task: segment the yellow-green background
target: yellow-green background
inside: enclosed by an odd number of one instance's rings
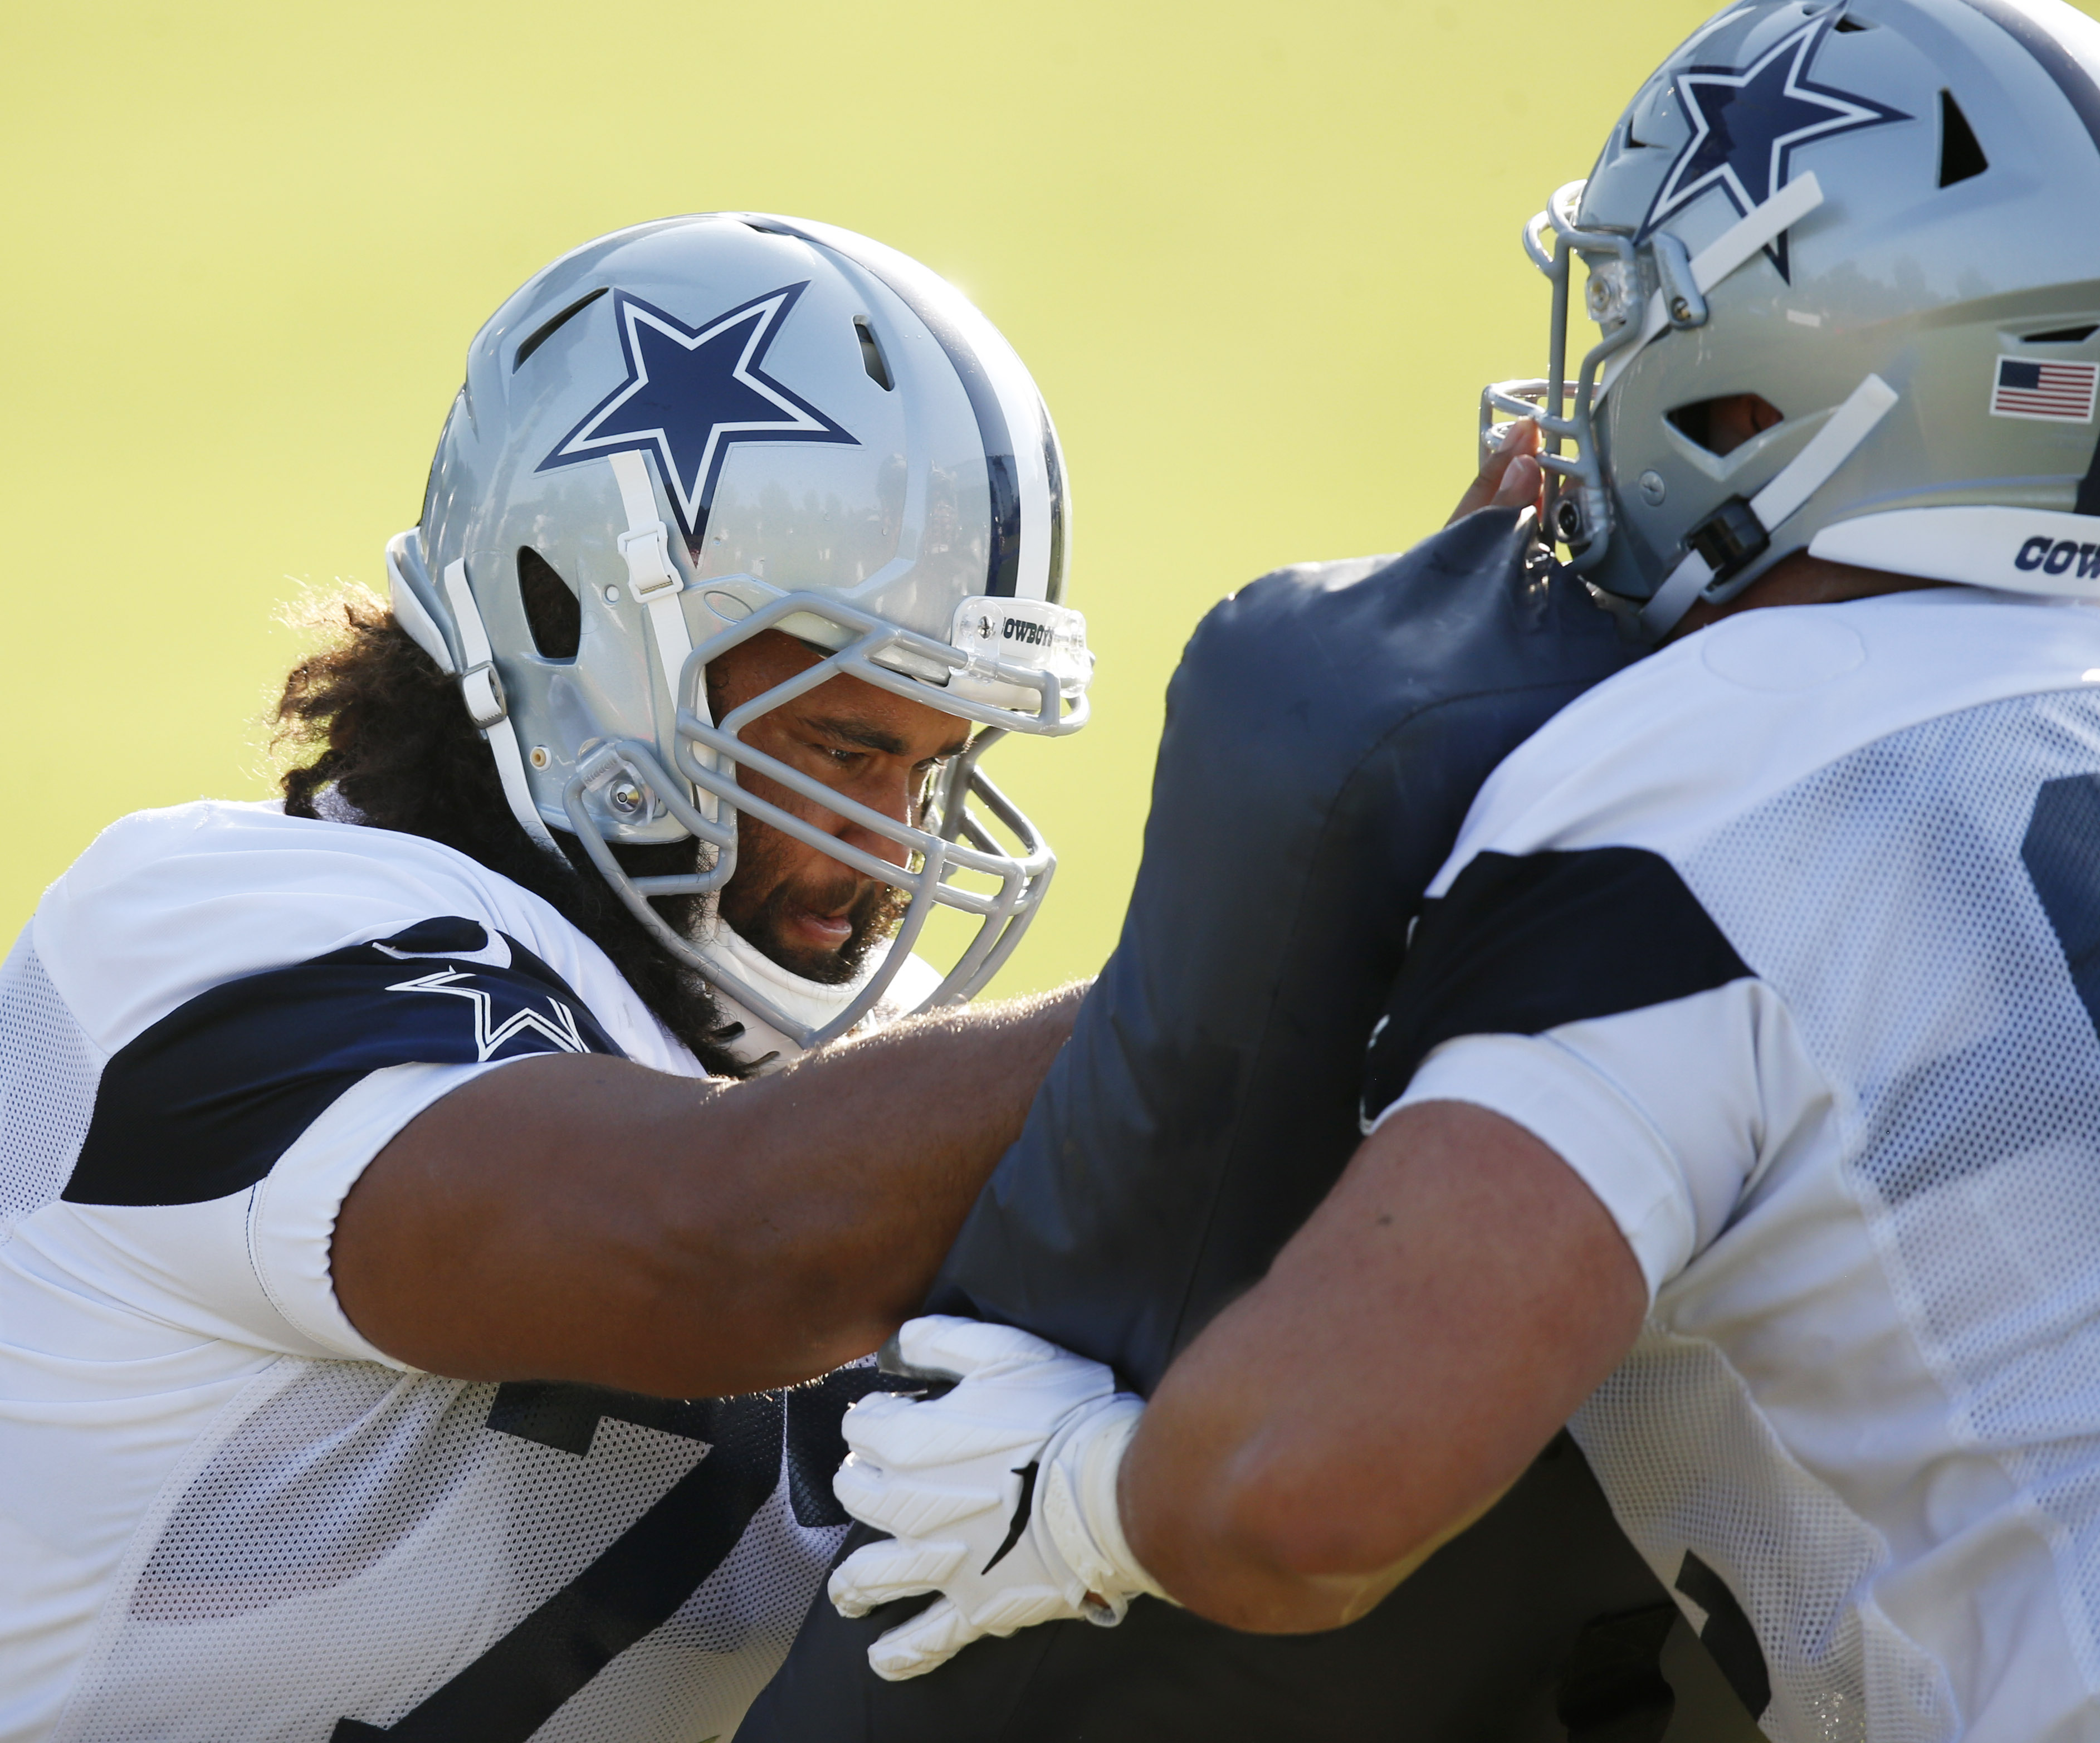
[[[1277,563],[1401,548],[1436,525],[1467,473],[1479,384],[1542,365],[1545,289],[1517,248],[1518,227],[1558,182],[1582,174],[1625,98],[1706,9],[1699,0],[1572,8],[1538,0],[1322,0],[1293,5],[1130,0],[559,3],[15,2],[0,26],[0,929],[11,934],[45,885],[109,819],[138,807],[268,791],[258,716],[298,642],[272,616],[304,584],[383,583],[382,541],[417,516],[430,452],[475,327],[518,282],[557,252],[615,226],[686,210],[761,209],[814,217],[873,234],[925,260],[972,293],[1030,363],[1062,429],[1077,503],[1073,589],[1101,657],[1094,724],[1075,740],[1004,748],[994,766],[1061,850],[1057,892],[1003,982],[1012,990],[1092,969],[1110,948],[1134,867],[1162,686],[1189,628],[1216,598]]]

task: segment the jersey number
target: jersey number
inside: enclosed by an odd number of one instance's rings
[[[849,1405],[870,1391],[901,1383],[870,1367],[839,1370],[812,1386],[723,1400],[664,1401],[586,1386],[510,1382],[498,1388],[488,1427],[580,1456],[588,1455],[600,1419],[610,1417],[706,1442],[711,1450],[594,1560],[479,1657],[390,1728],[343,1717],[336,1723],[331,1743],[387,1737],[400,1743],[523,1743],[616,1656],[668,1619],[728,1555],[781,1478],[784,1439],[791,1507],[802,1525],[842,1525],[850,1522],[831,1493],[830,1477],[846,1454],[839,1421]]]

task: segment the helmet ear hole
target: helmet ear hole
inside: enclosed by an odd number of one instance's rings
[[[534,548],[521,545],[516,554],[520,598],[536,649],[545,659],[571,661],[576,657],[580,640],[580,606],[578,596],[556,570]]]
[[[1761,396],[1752,393],[1718,396],[1677,408],[1665,414],[1668,421],[1686,438],[1715,457],[1723,457],[1758,435],[1784,421],[1784,414]]]

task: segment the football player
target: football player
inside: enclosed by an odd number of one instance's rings
[[[1008,731],[1060,737],[1083,724],[1091,657],[1064,590],[1066,488],[1056,432],[1021,361],[968,301],[915,262],[849,232],[767,216],[719,214],[642,225],[585,245],[531,279],[481,329],[435,460],[421,523],[388,547],[390,605],[351,606],[339,642],[293,673],[280,713],[305,752],[276,805],[193,804],[115,823],[47,892],[0,976],[0,1738],[698,1739],[728,1734],[779,1660],[848,1523],[829,1489],[845,1405],[880,1381],[863,1357],[911,1311],[1070,1025],[1074,994],[955,1011],[1004,960],[1041,902],[1053,856],[977,761]],[[945,977],[912,954],[936,908],[970,928]]]
[[[1185,1344],[1147,1401],[1119,1389],[1115,1372],[1013,1327],[947,1316],[907,1326],[902,1360],[951,1389],[857,1405],[837,1492],[885,1540],[847,1559],[830,1587],[847,1612],[938,1591],[872,1648],[884,1675],[927,1672],[975,1638],[1059,1617],[1114,1622],[1141,1594],[1255,1631],[1328,1630],[1362,1616],[1506,1489],[1568,1420],[1620,1522],[1768,1736],[2040,1739],[2100,1730],[2100,618],[2078,602],[2100,598],[2100,265],[2085,216],[2100,197],[2100,27],[2058,0],[1751,0],[1716,15],[1642,86],[1584,183],[1561,189],[1525,238],[1555,289],[1550,375],[1490,391],[1490,405],[1539,414],[1557,481],[1546,525],[1599,598],[1659,648],[1560,710],[1489,777],[1440,870],[1369,1041],[1357,1154],[1262,1277]],[[1564,323],[1578,259],[1596,341],[1568,368]]]

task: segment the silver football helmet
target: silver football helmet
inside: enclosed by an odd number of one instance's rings
[[[2100,595],[2100,466],[2095,466],[2095,386],[2100,381],[2100,255],[2089,215],[2100,206],[2100,26],[2060,0],[1748,0],[1712,18],[1664,63],[1624,112],[1587,180],[1564,186],[1523,232],[1527,252],[1554,285],[1547,375],[1490,386],[1480,404],[1484,459],[1498,416],[1539,418],[1551,483],[1545,530],[1607,604],[1659,638],[1698,600],[1726,600],[1793,552],[1923,577],[2026,592]],[[1765,401],[1764,427],[1737,446],[1715,442],[1703,425],[1709,408],[1740,395]],[[1570,376],[1567,332],[1577,258],[1586,271],[1581,298],[1599,334]]]
[[[849,232],[776,217],[723,213],[647,223],[591,241],[533,276],[480,330],[433,465],[421,522],[387,549],[397,620],[459,683],[521,827],[551,851],[554,831],[572,831],[609,884],[667,951],[795,1047],[814,1046],[852,1028],[911,964],[912,1008],[965,999],[1002,964],[1040,905],[1055,860],[1033,825],[985,779],[978,758],[1009,730],[1059,737],[1084,724],[1092,664],[1080,615],[1061,603],[1070,515],[1061,450],[1040,395],[1012,348],[962,294],[915,261]],[[893,939],[844,988],[792,975],[715,920],[689,938],[664,923],[651,897],[716,894],[737,869],[739,817],[753,816],[895,889],[908,903]],[[739,742],[749,721],[843,672],[980,728],[935,783],[924,817],[899,823]],[[705,668],[730,647],[774,628],[826,651],[819,664],[714,721]],[[744,791],[738,771],[752,769],[901,850],[893,864]],[[629,877],[611,845],[691,838],[704,845],[692,875]],[[911,951],[936,907],[959,910],[976,928],[946,977],[927,974]]]

